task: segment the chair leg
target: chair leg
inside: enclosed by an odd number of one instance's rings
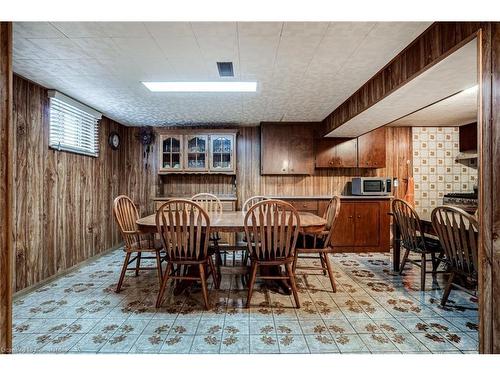
[[[246,307],[249,308],[254,286],[255,281],[256,277],[257,269],[257,264],[256,262],[252,262],[251,265],[251,274],[249,283],[248,288],[248,294],[247,298]]]
[[[292,267],[293,266],[290,263],[284,264],[287,271],[291,287],[295,302],[297,308],[301,307],[298,295],[297,286],[296,287],[295,276]]]
[[[157,265],[158,275],[160,286],[162,282],[162,273],[161,258],[160,251],[156,251],[156,257]]]
[[[436,257],[434,252],[431,253],[432,273],[434,278],[436,276],[437,266],[437,262]]]
[[[444,307],[445,306],[452,288],[452,284],[456,273],[452,272],[449,277],[449,279],[444,291],[441,301],[441,305]]]
[[[215,289],[219,289],[220,287],[220,282],[218,274],[217,274],[215,266],[213,260],[211,256],[208,257],[208,262],[211,272],[214,284]]]
[[[299,251],[296,250],[294,256],[294,260],[292,266],[293,272],[295,273],[297,266]]]
[[[325,262],[332,288],[333,292],[336,293],[336,284],[335,280],[331,263],[329,257],[328,259],[328,254],[324,253],[323,252],[324,262]]]
[[[327,273],[326,271],[327,267],[325,263],[325,259],[324,259],[327,255],[323,253],[320,253],[320,258],[321,264],[323,275],[326,275]]]
[[[163,297],[166,287],[170,274],[171,270],[172,270],[173,266],[171,262],[168,262],[167,265],[164,275],[163,274],[160,290],[159,290],[156,302],[156,308],[159,308],[161,305]]]
[[[426,257],[425,253],[422,253],[421,260],[421,291],[425,291],[425,287],[426,271]]]
[[[127,270],[128,264],[130,260],[131,253],[129,252],[127,252],[125,258],[124,263],[122,267],[121,273],[119,279],[115,292],[118,293],[121,291],[121,287]]]
[[[400,268],[399,274],[401,275],[404,270],[405,264],[406,266],[407,259],[409,255],[410,251],[408,250],[407,249],[403,257]]]
[[[139,274],[140,265],[141,257],[142,253],[139,250],[137,257],[136,267],[135,274],[137,277]]]
[[[210,308],[208,297],[208,292],[206,280],[204,264],[200,264],[199,266],[199,270],[202,287],[202,290],[205,306],[208,311]]]

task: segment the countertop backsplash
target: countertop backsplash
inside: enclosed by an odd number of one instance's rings
[[[433,208],[443,203],[443,197],[446,193],[457,192],[472,192],[478,176],[477,159],[464,160],[460,162],[454,160],[459,151],[459,127],[413,127],[413,172],[415,183],[415,204],[418,212],[426,213],[431,212]]]

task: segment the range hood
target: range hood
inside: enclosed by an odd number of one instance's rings
[[[456,161],[472,159],[477,159],[478,157],[478,155],[477,150],[469,150],[471,151],[460,152],[456,155],[455,160]]]

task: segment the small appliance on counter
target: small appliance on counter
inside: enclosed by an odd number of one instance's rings
[[[384,177],[356,177],[352,179],[352,195],[389,195],[392,191],[392,179]]]

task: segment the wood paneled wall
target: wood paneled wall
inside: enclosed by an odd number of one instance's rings
[[[9,352],[12,345],[12,242],[12,194],[13,190],[12,183],[13,172],[12,167],[12,145],[14,129],[12,121],[12,23],[7,22],[0,22],[0,203],[0,327],[0,354]]]
[[[484,23],[479,33],[481,70],[480,85],[480,103],[481,109],[479,123],[481,128],[479,143],[482,147],[480,158],[480,196],[479,219],[481,232],[479,281],[480,301],[480,353],[500,353],[500,206],[500,196],[499,192],[500,180],[500,49],[500,23]]]
[[[326,134],[371,106],[456,50],[475,37],[481,24],[477,22],[437,22],[433,24],[375,75],[342,104],[323,120],[324,134]]]
[[[345,193],[346,184],[355,176],[381,176],[398,177],[401,182],[396,194],[402,197],[406,191],[406,179],[412,171],[411,163],[407,169],[406,160],[412,160],[411,139],[411,128],[387,128],[386,136],[387,154],[386,168],[374,169],[350,168],[322,169],[316,169],[314,175],[308,176],[278,176],[260,175],[260,131],[258,127],[244,127],[239,129],[237,144],[238,164],[237,184],[238,192],[238,200],[240,204],[247,198],[253,195],[323,195],[336,193],[338,194]]]
[[[388,127],[386,133],[387,159],[386,168],[376,169],[348,168],[324,169],[316,169],[314,175],[309,176],[277,175],[260,175],[260,127],[239,127],[237,141],[237,170],[236,181],[233,176],[219,175],[176,175],[172,174],[163,176],[160,181],[159,194],[166,196],[187,196],[199,192],[208,192],[221,195],[233,194],[235,180],[239,207],[248,198],[254,195],[322,195],[337,193],[345,193],[346,184],[355,176],[380,176],[399,177],[400,185],[396,192],[397,196],[403,196],[406,191],[406,179],[412,172],[412,149],[411,128]],[[406,164],[409,159],[411,164]]]
[[[130,195],[140,206],[142,212],[149,212],[153,206],[148,198],[153,194],[149,191],[155,184],[149,182],[156,171],[145,171],[142,165],[142,148],[135,136],[136,129],[125,127],[103,116],[100,125],[100,153],[98,158],[53,150],[48,147],[49,115],[48,110],[49,100],[45,88],[16,76],[14,80],[13,121],[16,132],[13,149],[15,154],[14,191],[13,207],[14,215],[14,245],[15,267],[14,284],[17,291],[35,284],[72,266],[119,244],[121,240],[112,215],[112,199],[122,193]],[[122,145],[116,152],[108,146],[107,141],[110,131],[116,131],[121,135]]]

